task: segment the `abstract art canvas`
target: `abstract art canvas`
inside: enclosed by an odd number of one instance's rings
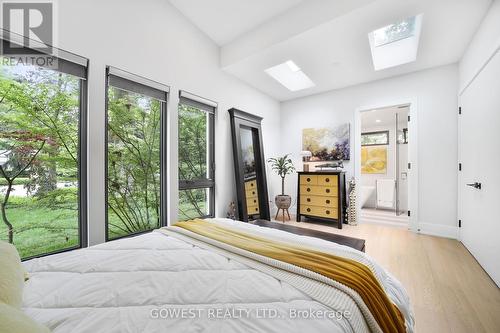
[[[324,161],[350,160],[350,126],[348,123],[337,127],[323,128],[307,128],[303,129],[302,143],[303,151],[310,151],[312,154],[310,162]]]
[[[387,146],[365,146],[361,148],[361,174],[387,174]]]

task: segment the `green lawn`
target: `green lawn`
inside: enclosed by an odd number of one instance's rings
[[[109,239],[113,239],[118,238],[129,235],[129,233],[124,231],[114,225],[122,226],[122,223],[118,217],[110,210],[108,210],[108,226],[109,230],[108,237]],[[152,224],[151,229],[155,229],[159,226],[153,225]],[[138,230],[137,233],[142,231],[141,230]],[[148,230],[143,230],[143,231],[147,231]]]
[[[79,244],[78,233],[78,214],[76,210],[48,208],[40,207],[35,198],[11,198],[7,211],[7,215],[14,228],[14,244],[23,258],[45,253],[74,247]],[[8,241],[7,227],[0,218],[0,239]]]
[[[50,252],[62,250],[78,246],[79,242],[78,231],[78,214],[76,210],[65,209],[61,208],[47,208],[45,203],[31,197],[22,198],[18,197],[11,197],[7,210],[7,215],[14,228],[14,244],[18,250],[22,258],[25,258]],[[191,218],[197,217],[197,212],[191,204],[183,200],[180,204],[179,220],[185,220]],[[127,235],[124,232],[114,227],[110,223],[109,238],[111,239]],[[7,227],[0,218],[0,240],[8,241]],[[120,224],[117,218],[110,211],[109,222],[113,223]],[[205,202],[198,203],[204,212],[205,209]]]
[[[191,203],[180,200],[179,204],[179,208],[178,217],[180,221],[193,219],[199,217],[199,213]],[[200,208],[203,212],[206,211],[206,202],[204,201],[200,201],[202,202],[198,202],[198,204]],[[174,223],[176,222],[175,220]]]

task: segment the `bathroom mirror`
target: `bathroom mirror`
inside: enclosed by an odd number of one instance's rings
[[[261,124],[262,118],[233,108],[229,110],[231,121],[231,125],[236,185],[238,216],[239,220],[246,221],[260,219],[269,220],[270,218],[267,184],[265,170],[265,164],[262,141]]]

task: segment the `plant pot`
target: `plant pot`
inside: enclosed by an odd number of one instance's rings
[[[275,203],[278,209],[287,209],[291,206],[291,202],[292,202],[291,196],[287,195],[277,195],[275,198]]]

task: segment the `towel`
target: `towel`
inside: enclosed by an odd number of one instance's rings
[[[395,179],[379,179],[376,181],[377,187],[377,208],[381,207],[382,208],[394,208],[395,190]]]

